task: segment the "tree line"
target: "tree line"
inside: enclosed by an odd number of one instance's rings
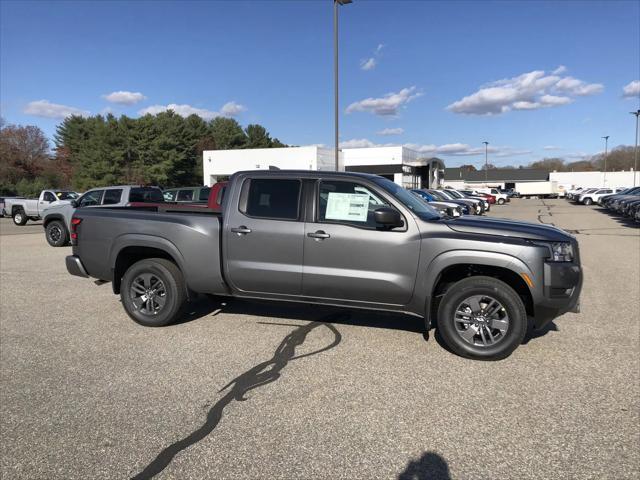
[[[490,163],[485,166],[484,163],[479,170],[492,169],[520,169],[527,168],[544,170],[549,172],[556,171],[562,172],[581,171],[604,171],[606,166],[606,171],[616,171],[629,170],[634,168],[635,156],[635,147],[631,146],[618,146],[610,151],[606,156],[606,163],[604,153],[598,154],[581,160],[570,162],[563,158],[559,157],[543,158],[544,159],[534,161],[526,165],[515,166],[511,165],[497,166]],[[463,170],[476,171],[475,165],[467,164],[459,167]]]
[[[69,188],[80,191],[95,187],[119,184],[154,184],[164,188],[202,184],[202,150],[286,147],[277,138],[273,138],[263,126],[254,123],[244,128],[233,118],[219,117],[206,121],[195,114],[185,118],[171,111],[136,118],[97,115],[89,117],[69,116],[57,126],[52,150],[44,133],[36,126],[0,125],[0,195],[35,195],[45,188]]]

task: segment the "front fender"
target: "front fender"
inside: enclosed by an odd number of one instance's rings
[[[444,252],[433,258],[427,267],[424,275],[420,277],[417,291],[425,292],[424,313],[427,323],[429,325],[434,288],[439,280],[444,270],[455,265],[464,265],[468,264],[493,267],[505,268],[520,276],[524,272],[532,278],[536,278],[534,274],[527,264],[515,256],[504,253],[493,252],[474,250],[452,250]],[[531,292],[533,296],[535,292]]]

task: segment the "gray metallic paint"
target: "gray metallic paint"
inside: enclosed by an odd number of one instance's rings
[[[529,275],[534,285],[530,290],[536,310],[551,315],[563,313],[576,306],[582,281],[577,243],[574,237],[554,227],[535,224],[465,216],[454,219],[421,220],[400,202],[371,181],[372,176],[363,174],[301,171],[275,171],[271,172],[241,172],[232,176],[225,200],[224,217],[193,213],[163,213],[109,209],[88,209],[76,212],[83,220],[78,229],[79,243],[73,248],[90,276],[113,281],[113,271],[117,256],[126,247],[150,247],[162,250],[172,257],[184,273],[189,288],[197,292],[253,298],[308,302],[359,308],[399,311],[428,318],[434,287],[444,269],[453,265],[468,264],[505,268],[519,276],[522,272]],[[342,179],[360,182],[384,198],[405,217],[406,228],[395,231],[369,230],[351,226],[316,222],[312,203],[307,195],[314,195],[315,190],[305,188],[299,222],[249,218],[237,209],[243,179],[263,176],[306,179],[312,182],[320,178]],[[578,271],[578,283],[570,298],[552,299],[545,295],[544,271],[549,252],[547,247],[535,244],[531,241],[571,241],[577,254],[572,266]],[[305,234],[322,229],[332,237],[322,240],[310,238]],[[247,226],[253,231],[245,236],[232,233],[230,228]]]

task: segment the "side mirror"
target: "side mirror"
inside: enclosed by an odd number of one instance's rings
[[[401,227],[405,225],[399,212],[392,208],[388,207],[382,207],[374,210],[374,219],[376,223],[383,225],[390,228]]]
[[[75,208],[79,207],[78,206],[78,204],[77,200],[74,199],[70,201],[70,205]]]

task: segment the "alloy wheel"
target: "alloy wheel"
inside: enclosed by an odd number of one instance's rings
[[[509,328],[509,317],[507,312],[503,305],[493,297],[486,295],[473,295],[463,300],[456,309],[454,316],[455,329],[458,335],[466,342],[474,346],[487,347],[492,347],[504,339]]]
[[[153,316],[159,314],[165,306],[167,298],[167,290],[163,281],[155,275],[150,273],[144,273],[137,276],[131,284],[129,291],[130,298],[136,310],[145,315]]]

